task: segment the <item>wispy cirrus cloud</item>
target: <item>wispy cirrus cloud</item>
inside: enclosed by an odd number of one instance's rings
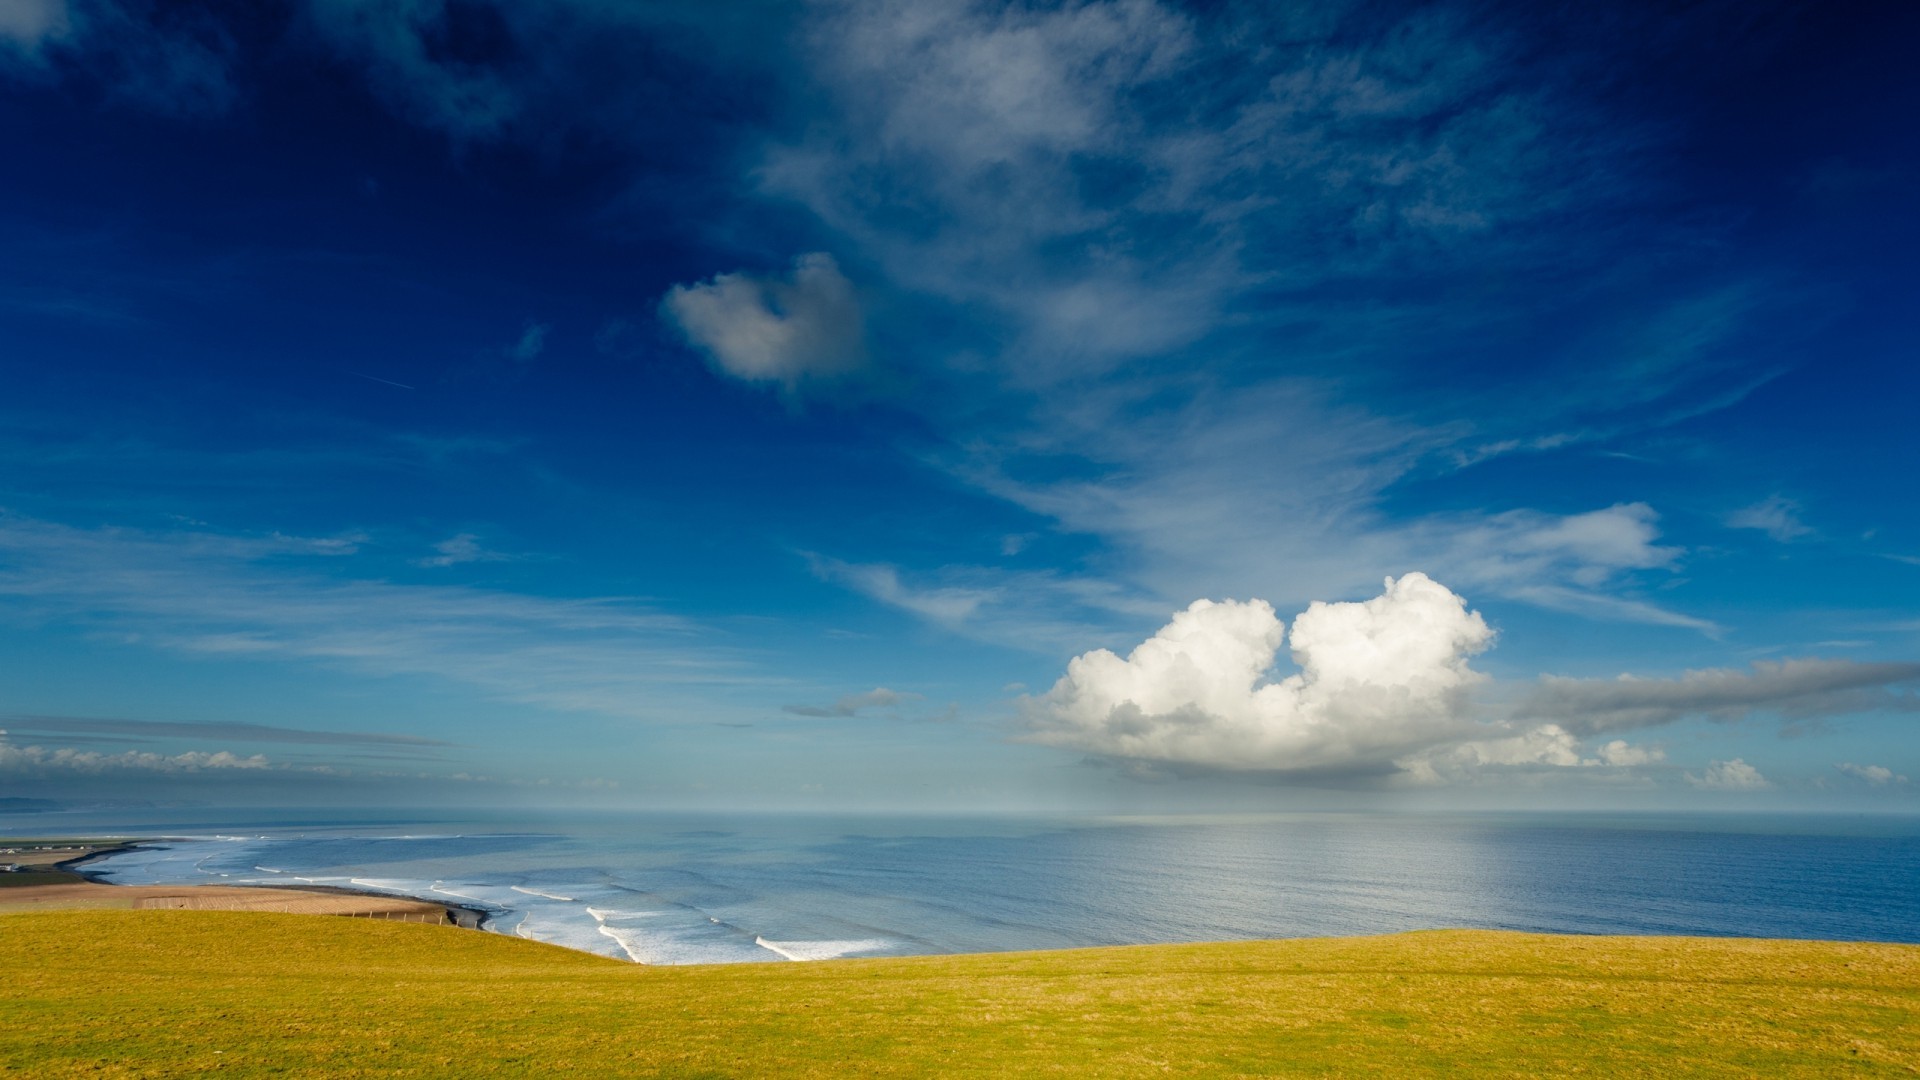
[[[245,722],[201,721],[171,721],[100,717],[14,715],[0,718],[0,722],[17,738],[33,734],[52,734],[70,738],[76,735],[119,735],[141,740],[160,738],[196,738],[241,743],[278,743],[319,746],[359,746],[429,748],[452,747],[453,743],[410,735],[382,732],[321,731]]]
[[[97,83],[107,99],[158,113],[189,117],[221,114],[231,109],[240,95],[234,79],[235,46],[231,35],[215,14],[191,8],[169,10],[157,18],[152,6],[115,0],[12,0],[0,5],[0,78],[52,78],[56,73]]]
[[[1920,663],[1866,663],[1842,660],[1806,658],[1754,663],[1749,670],[1715,669],[1688,671],[1676,678],[1649,679],[1623,675],[1616,679],[1572,679],[1547,675],[1516,705],[1520,714],[1552,720],[1581,735],[1626,731],[1668,724],[1690,717],[1736,721],[1763,709],[1793,719],[1873,710],[1920,711]]]
[[[9,783],[66,797],[127,797],[162,793],[177,796],[183,783],[193,783],[195,790],[269,791],[283,798],[290,789],[318,798],[364,797],[369,790],[391,791],[395,781],[404,781],[413,793],[443,789],[448,785],[597,792],[619,789],[620,782],[600,777],[560,778],[395,769],[391,767],[279,760],[260,754],[241,755],[230,750],[192,750],[170,754],[142,750],[104,751],[65,746],[21,745],[5,731],[0,731],[0,772]]]
[[[1119,615],[1131,619],[1164,614],[1165,606],[1139,590],[1097,577],[1060,574],[1048,571],[1008,571],[994,567],[951,566],[929,571],[906,572],[894,564],[848,562],[808,552],[807,561],[816,576],[955,633],[994,644],[1045,653],[1071,651],[1092,634],[1104,634]]]
[[[1463,265],[1504,280],[1564,281],[1570,267],[1604,263],[1627,235],[1615,212],[1646,191],[1637,156],[1657,134],[1596,99],[1580,73],[1604,69],[1601,45],[1540,61],[1523,38],[1445,4],[1396,11],[1358,4],[1200,10],[1146,0],[1043,5],[869,1],[818,4],[797,12],[799,56],[743,60],[728,76],[778,82],[793,104],[737,153],[754,164],[741,180],[767,203],[804,210],[817,227],[803,247],[840,252],[878,299],[869,312],[831,259],[809,254],[788,275],[732,272],[667,291],[662,310],[721,373],[783,386],[843,376],[879,356],[902,370],[949,473],[1115,549],[1099,570],[1106,586],[1172,603],[1221,590],[1304,599],[1415,565],[1514,599],[1595,617],[1718,631],[1710,621],[1653,601],[1634,578],[1671,567],[1543,555],[1520,500],[1424,520],[1385,508],[1426,460],[1466,461],[1593,440],[1621,408],[1651,408],[1721,384],[1740,333],[1771,294],[1750,282],[1703,281],[1605,322],[1581,321],[1544,380],[1579,388],[1523,410],[1490,407],[1446,386],[1405,407],[1373,401],[1344,384],[1348,372],[1420,363],[1435,338],[1472,339],[1487,328],[1444,297]],[[609,144],[655,146],[631,109],[573,98],[588,81],[560,76],[598,57],[596,42],[618,34],[669,64],[680,49],[717,42],[715,17],[581,2],[517,5],[335,1],[297,6],[298,41],[344,59],[396,113],[462,141],[542,141],[551,117]],[[1575,304],[1582,298],[1554,284],[1504,307]],[[868,592],[906,607],[927,599],[872,578]],[[954,623],[949,595],[932,597],[927,617]],[[966,577],[896,559],[910,575]],[[766,252],[720,266],[768,266]]]
[[[34,58],[49,41],[59,41],[72,31],[72,20],[66,0],[11,0],[0,8],[0,42]]]
[[[13,516],[0,518],[0,607],[16,616],[57,621],[182,654],[231,659],[288,658],[340,666],[373,675],[433,677],[464,685],[498,698],[546,707],[639,717],[657,717],[663,696],[697,687],[716,688],[767,681],[744,654],[699,625],[618,597],[559,599],[454,586],[405,584],[348,576],[341,564],[363,541],[359,538],[225,535],[206,531],[89,530]]]
[[[1814,530],[1802,520],[1800,505],[1796,502],[1777,493],[1760,502],[1744,507],[1728,515],[1726,521],[1729,527],[1762,531],[1778,542],[1789,543],[1812,534]]]
[[[1610,145],[1596,123],[1581,141],[1549,138],[1547,100],[1560,90],[1509,78],[1507,42],[1434,8],[1381,24],[1356,5],[1238,11],[1208,18],[1149,0],[1037,7],[983,2],[930,6],[883,0],[815,8],[810,66],[820,105],[806,138],[772,141],[759,178],[768,195],[797,201],[857,245],[906,288],[997,311],[1016,346],[1001,357],[1009,376],[1028,385],[1110,370],[1121,361],[1160,353],[1207,336],[1247,290],[1292,291],[1387,265],[1412,252],[1430,256],[1465,234],[1512,251],[1518,225],[1592,192],[1615,172],[1595,153]],[[1555,124],[1586,124],[1592,113],[1556,99]]]
[[[414,560],[415,565],[431,568],[443,568],[479,562],[512,561],[516,556],[490,549],[484,546],[477,535],[472,533],[460,533],[434,544],[433,549],[435,554]]]
[[[1432,298],[1465,252],[1510,274],[1559,273],[1616,241],[1583,235],[1568,206],[1600,222],[1647,181],[1632,172],[1636,149],[1653,137],[1585,97],[1578,80],[1526,61],[1521,43],[1442,7],[1388,14],[1349,5],[1204,14],[1146,0],[1039,7],[974,2],[937,7],[884,1],[824,5],[813,12],[808,72],[815,100],[804,134],[769,138],[757,179],[764,196],[805,207],[923,323],[929,307],[972,329],[944,340],[900,333],[922,378],[938,388],[918,404],[948,441],[927,457],[959,479],[1110,547],[1101,576],[1171,606],[1197,594],[1246,593],[1302,601],[1417,565],[1484,592],[1582,616],[1720,633],[1715,623],[1650,598],[1639,579],[1676,568],[1679,549],[1657,543],[1654,509],[1633,500],[1568,515],[1504,506],[1420,517],[1386,508],[1429,464],[1580,445],[1621,429],[1617,413],[1688,395],[1722,376],[1764,288],[1714,281],[1632,317],[1589,323],[1555,361],[1573,391],[1543,389],[1520,411],[1437,385],[1403,408],[1386,408],[1348,386],[1351,371],[1390,369],[1442,337],[1486,333]],[[905,592],[847,581],[872,596],[909,608]],[[926,617],[953,626],[969,614],[945,608]]]
[[[791,705],[783,706],[783,711],[796,715],[815,718],[852,717],[867,709],[892,709],[902,705],[922,700],[922,695],[908,692],[899,692],[883,687],[877,687],[870,691],[842,696],[829,706]]]

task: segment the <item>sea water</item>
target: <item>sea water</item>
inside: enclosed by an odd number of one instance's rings
[[[1920,820],[1912,817],[1281,814],[1222,818],[870,818],[638,815],[532,819],[495,816],[437,821],[250,811],[245,815],[175,815],[171,822],[57,814],[0,820],[3,832],[113,833],[167,838],[88,866],[103,880],[131,884],[319,884],[445,900],[488,911],[487,929],[650,964],[774,961],[1164,942],[1365,934],[1440,927],[1477,927],[1549,932],[1714,935],[1920,942]]]

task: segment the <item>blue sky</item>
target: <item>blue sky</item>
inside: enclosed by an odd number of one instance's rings
[[[1659,5],[999,3],[656,4],[327,0],[252,4],[0,0],[0,599],[0,794],[225,802],[581,802],[641,806],[1121,809],[1416,806],[1912,808],[1920,760],[1920,512],[1913,496],[1919,82],[1904,54],[1920,16],[1881,4]]]

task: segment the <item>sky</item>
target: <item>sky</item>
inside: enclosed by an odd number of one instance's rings
[[[1920,75],[1909,58],[1920,6],[1879,3],[1023,3],[880,0],[697,5],[596,0],[0,0],[0,796],[100,802],[1123,812],[1305,808],[1920,810],[1920,534],[1915,433]]]

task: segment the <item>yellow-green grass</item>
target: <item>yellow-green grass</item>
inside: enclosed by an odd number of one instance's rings
[[[1748,940],[1566,937],[1454,931],[1374,937],[781,964],[646,968],[512,938],[458,929],[260,913],[75,911],[0,916],[0,1076],[449,1076],[1238,1076],[1585,1075],[1601,1077],[1910,1075],[1920,1070],[1920,947]]]

